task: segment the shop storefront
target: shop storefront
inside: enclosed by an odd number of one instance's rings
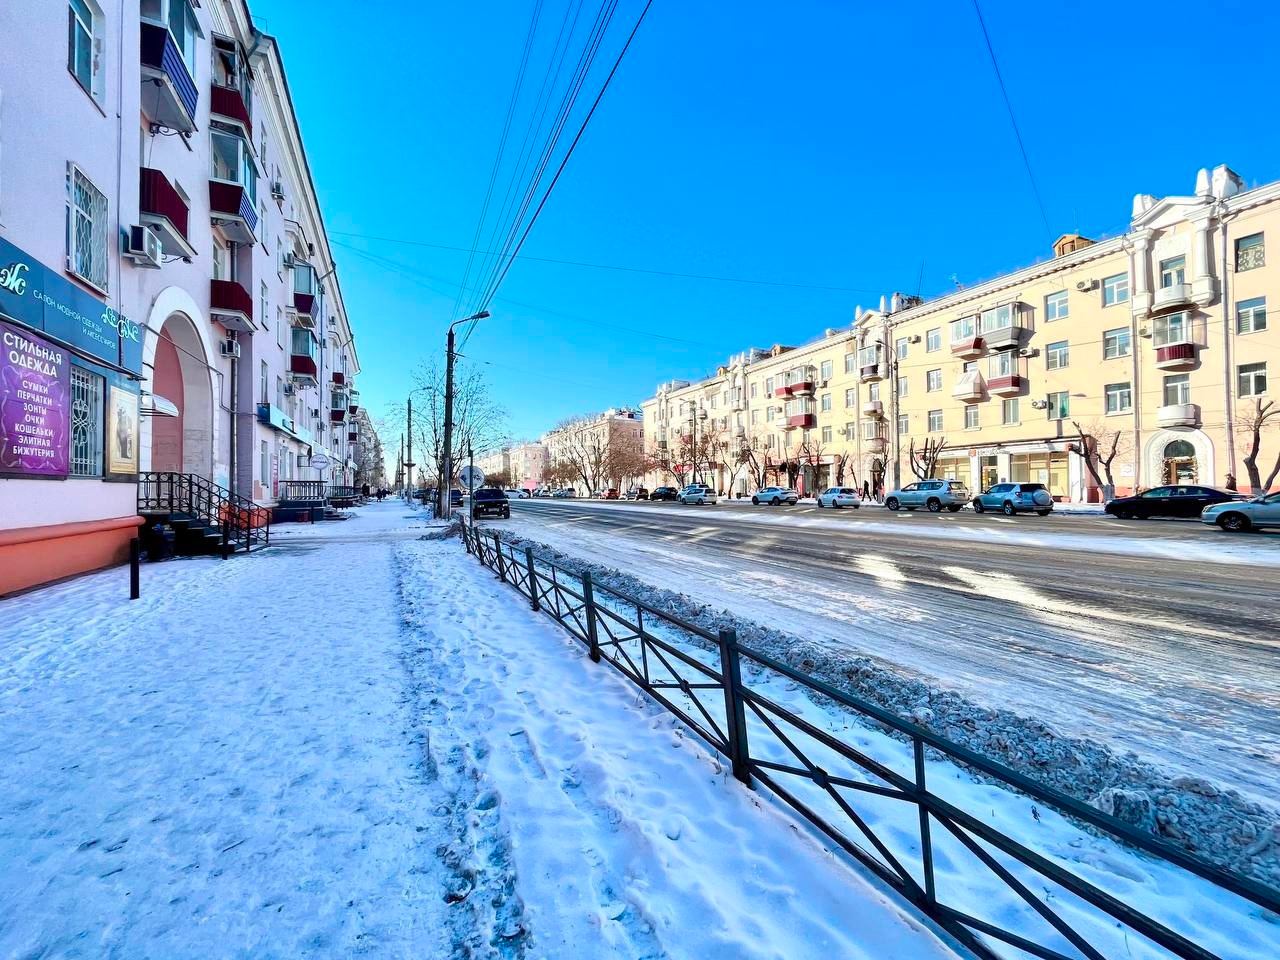
[[[136,488],[139,460],[139,383],[142,371],[142,330],[102,300],[0,238],[0,595],[123,561],[137,529]]]

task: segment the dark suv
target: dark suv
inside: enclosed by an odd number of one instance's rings
[[[483,488],[475,491],[473,495],[471,513],[473,519],[478,519],[483,516],[491,515],[506,519],[510,519],[510,506],[508,497],[503,490],[495,488]]]
[[[679,491],[677,488],[668,486],[661,486],[655,488],[648,497],[652,501],[676,501],[679,496]]]

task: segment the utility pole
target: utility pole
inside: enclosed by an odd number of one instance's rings
[[[482,311],[473,315],[450,323],[447,334],[446,357],[446,375],[445,390],[443,467],[440,486],[438,491],[439,501],[438,517],[448,520],[451,510],[450,493],[451,489],[453,464],[452,460],[453,420],[453,377],[455,357],[455,328],[459,323],[479,321],[490,316],[489,311]]]
[[[415,482],[413,472],[414,463],[412,450],[413,444],[412,398],[410,394],[407,405],[407,457],[404,463],[406,474],[406,487],[412,500],[415,490]]]

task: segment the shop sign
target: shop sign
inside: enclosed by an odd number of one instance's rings
[[[45,266],[5,239],[0,238],[0,313],[67,344],[87,357],[100,360],[141,375],[143,340],[141,327],[54,270]]]
[[[69,474],[70,439],[69,432],[70,361],[66,350],[13,325],[0,322],[0,474],[63,479]]]

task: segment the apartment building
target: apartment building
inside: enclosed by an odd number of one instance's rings
[[[544,476],[551,475],[552,486],[572,488],[580,496],[588,496],[609,485],[620,485],[639,481],[645,474],[644,449],[644,436],[641,411],[630,408],[610,408],[600,413],[576,418],[543,435],[540,442],[545,451],[543,466]]]
[[[504,473],[509,477],[511,488],[533,491],[543,485],[543,475],[547,459],[547,449],[543,444],[536,442],[526,442],[509,445],[476,458],[476,464],[488,477]]]
[[[1192,195],[1161,198],[1137,195],[1126,234],[1097,243],[1072,233],[1057,240],[1051,259],[925,303],[896,294],[874,310],[857,310],[854,323],[805,346],[740,353],[705,381],[664,383],[643,406],[652,482],[704,473],[718,489],[742,494],[762,477],[796,483],[808,492],[834,482],[877,488],[910,481],[921,466],[980,488],[1002,480],[1044,482],[1059,500],[1097,501],[1112,487],[1119,493],[1169,482],[1226,483],[1231,476],[1248,489],[1243,462],[1253,436],[1242,424],[1258,399],[1275,396],[1280,340],[1266,305],[1280,298],[1280,270],[1266,259],[1267,235],[1280,236],[1280,182],[1246,190],[1239,175],[1224,166],[1199,172]],[[1280,440],[1272,426],[1263,443],[1274,460]]]
[[[360,404],[353,385],[360,366],[300,136],[278,45],[254,27],[245,0],[48,0],[37,4],[0,4],[0,34],[10,55],[0,58],[0,331],[25,359],[4,353],[4,456],[0,473],[0,593],[120,561],[138,528],[138,476],[158,472],[196,477],[222,491],[270,504],[282,479],[303,478],[349,485],[355,472],[347,421]],[[9,368],[47,357],[42,367],[15,379]]]

